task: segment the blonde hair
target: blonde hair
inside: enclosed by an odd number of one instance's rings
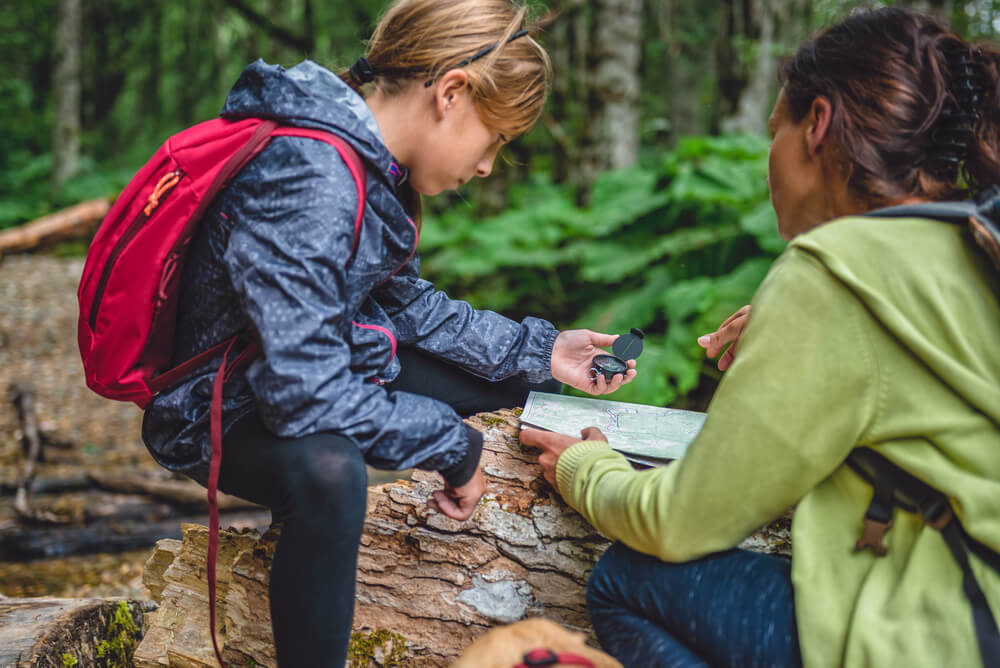
[[[509,138],[524,134],[539,118],[548,92],[551,68],[547,52],[529,35],[510,40],[517,31],[525,28],[528,12],[527,7],[511,0],[397,0],[386,10],[369,42],[365,57],[375,75],[373,86],[390,96],[414,81],[433,81],[451,69],[461,66],[469,76],[469,89],[480,117],[485,125]],[[362,86],[345,70],[338,75],[361,94]],[[462,62],[493,44],[493,51],[471,62]]]

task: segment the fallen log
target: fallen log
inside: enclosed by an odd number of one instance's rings
[[[102,218],[106,215],[110,208],[109,200],[102,198],[87,201],[8,230],[0,231],[0,256],[16,252],[30,251],[62,241],[87,237],[95,231]]]
[[[187,508],[208,508],[207,495],[204,487],[193,481],[177,480],[160,480],[138,475],[121,475],[91,472],[89,476],[96,486],[106,491],[128,494],[142,494],[156,499]],[[220,511],[243,509],[261,508],[261,506],[237,497],[218,491],[217,496],[218,507]]]
[[[61,668],[67,666],[126,665],[136,646],[143,626],[143,605],[139,602],[114,599],[0,598],[0,666],[7,668]],[[104,657],[126,660],[118,663],[98,661]]]
[[[161,538],[180,538],[182,524],[194,522],[207,523],[208,515],[194,515],[156,521],[110,517],[104,521],[83,526],[61,527],[44,526],[40,527],[26,526],[20,523],[11,523],[0,527],[0,561],[18,562],[86,554],[140,550],[155,544]],[[222,521],[232,525],[250,527],[266,527],[270,520],[270,510],[248,511],[222,515]]]
[[[50,477],[36,476],[31,484],[30,489],[32,496],[51,495],[83,491],[94,488],[95,484],[86,474],[71,474],[59,477]],[[0,497],[16,495],[19,486],[15,483],[0,483]]]
[[[529,617],[546,617],[572,629],[589,633],[584,596],[585,579],[608,542],[560,500],[542,479],[536,451],[523,448],[517,440],[517,412],[500,411],[473,417],[467,421],[485,434],[482,465],[487,477],[487,494],[471,519],[463,524],[427,510],[426,499],[440,484],[436,475],[416,471],[411,479],[369,488],[367,516],[359,553],[358,584],[349,665],[359,668],[373,665],[446,666],[461,650],[491,627]],[[136,668],[161,668],[165,666],[206,667],[216,665],[208,629],[207,589],[204,571],[208,529],[186,524],[182,540],[161,540],[146,565],[143,580],[160,609],[148,616],[148,630],[134,658]],[[223,531],[219,546],[217,631],[223,658],[231,665],[276,666],[267,595],[270,563],[280,526],[273,526],[264,533]],[[787,521],[762,529],[743,544],[750,550],[789,554]]]

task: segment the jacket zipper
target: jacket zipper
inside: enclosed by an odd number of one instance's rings
[[[152,212],[146,213],[145,207],[130,225],[126,232],[115,245],[104,266],[101,277],[96,289],[89,316],[89,323],[91,330],[95,330],[97,316],[107,282],[118,258],[127,246],[148,220]],[[178,178],[183,177],[184,173],[180,168],[171,173]]]

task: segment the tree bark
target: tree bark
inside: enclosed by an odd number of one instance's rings
[[[0,596],[0,666],[7,668],[59,668],[69,665],[63,657],[72,656],[78,666],[98,666],[97,647],[102,640],[109,640],[109,624],[118,605],[118,600],[110,599],[7,598]],[[140,603],[128,601],[127,606],[134,625],[140,630],[143,625],[143,609]],[[129,634],[134,642],[136,636]]]
[[[639,106],[640,83],[639,65],[642,45],[641,17],[643,4],[642,0],[602,0],[597,3],[593,24],[592,85],[597,144],[595,158],[597,170],[631,167],[638,161],[639,132]]]
[[[370,488],[357,572],[358,585],[349,665],[357,667],[390,664],[386,657],[393,657],[405,666],[447,666],[461,650],[492,626],[541,615],[572,629],[589,632],[583,589],[589,572],[609,542],[559,499],[541,477],[536,451],[523,448],[517,440],[518,418],[511,410],[471,417],[468,422],[484,433],[483,469],[487,477],[487,493],[472,519],[461,524],[426,509],[426,499],[440,485],[438,475],[416,472],[412,479]],[[148,617],[148,631],[135,657],[136,668],[213,666],[204,572],[207,528],[187,525],[182,541],[160,541],[145,568],[143,580],[161,607]],[[264,533],[223,531],[218,560],[218,631],[224,659],[237,665],[275,666],[267,593],[270,562],[280,529],[277,525]],[[758,532],[742,545],[750,550],[789,553],[787,521]]]
[[[67,179],[76,172],[79,154],[80,112],[81,83],[80,77],[82,50],[82,0],[60,0],[57,16],[54,47],[55,58],[54,87],[55,101],[54,105],[55,119],[53,133],[53,160],[52,181],[53,193],[58,192]]]

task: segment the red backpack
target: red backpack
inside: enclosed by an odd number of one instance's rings
[[[218,513],[216,494],[221,459],[222,385],[234,370],[250,362],[259,350],[255,340],[243,348],[235,359],[228,358],[239,338],[235,336],[172,368],[179,280],[182,275],[186,253],[201,218],[213,199],[276,135],[311,138],[334,146],[351,171],[359,195],[350,262],[357,248],[365,201],[365,170],[358,155],[346,141],[327,131],[286,126],[262,118],[231,121],[219,118],[202,123],[170,137],[126,186],[101,224],[89,249],[78,292],[79,307],[78,340],[88,387],[104,397],[136,403],[142,409],[159,393],[222,354],[222,362],[215,378],[211,408],[212,454],[208,484],[210,523],[208,565],[211,635],[217,658],[222,662],[215,636],[215,566],[218,536]]]

